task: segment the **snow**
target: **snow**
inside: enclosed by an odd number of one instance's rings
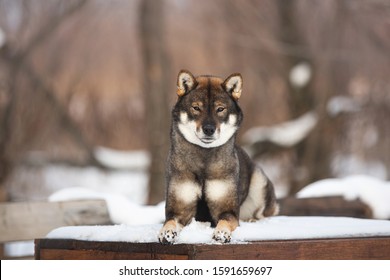
[[[18,242],[13,242],[5,243],[4,246],[4,255],[8,257],[18,258],[19,257],[30,256],[34,255],[34,241],[16,241]]]
[[[361,110],[361,106],[358,101],[350,97],[344,96],[335,96],[330,99],[327,104],[327,110],[329,115],[334,117],[339,115],[342,113],[351,113],[358,112]]]
[[[62,190],[71,192],[73,188],[81,188],[99,193],[109,192],[110,193],[124,195],[133,201],[139,203],[145,203],[147,196],[147,189],[148,177],[146,171],[124,171],[126,170],[110,171],[106,172],[93,167],[84,168],[68,167],[54,165],[45,168],[43,171],[43,184],[53,191]],[[84,191],[80,193],[83,195]]]
[[[57,228],[48,234],[46,238],[60,238],[93,241],[154,242],[158,242],[157,236],[164,219],[164,201],[156,206],[148,206],[138,205],[122,195],[95,191],[81,188],[71,188],[57,192],[50,197],[50,201],[59,201],[79,199],[106,199],[112,221],[118,225],[110,226],[78,226]],[[239,227],[232,234],[232,243],[262,240],[279,240],[325,238],[362,237],[373,236],[390,236],[390,221],[349,218],[343,217],[292,217],[278,216],[261,220],[254,223],[241,222]],[[385,219],[390,217],[390,186],[388,182],[366,176],[355,176],[342,179],[331,179],[320,181],[307,187],[298,194],[299,197],[330,195],[343,195],[348,199],[354,199],[359,198],[371,206],[376,217]],[[212,239],[213,229],[209,223],[193,221],[190,225],[184,227],[178,238],[177,243],[215,243]]]
[[[4,31],[0,28],[0,48],[5,44],[6,38]]]
[[[155,206],[147,206],[139,205],[122,195],[96,191],[80,188],[71,188],[59,191],[50,197],[50,201],[56,201],[88,199],[105,199],[113,222],[117,224],[113,226],[78,226],[58,228],[48,234],[46,238],[64,238],[95,241],[155,242],[157,242],[157,236],[164,219],[164,201]],[[292,217],[278,216],[261,220],[254,223],[241,222],[239,227],[232,233],[232,243],[262,240],[278,240],[301,239],[379,236],[390,236],[390,221],[362,219],[341,217]],[[366,176],[355,176],[342,179],[331,179],[323,180],[308,186],[299,193],[297,197],[307,197],[329,195],[343,195],[348,199],[354,199],[359,198],[372,207],[374,214],[377,218],[386,219],[390,218],[390,186],[388,182]],[[207,223],[192,221],[191,225],[185,226],[178,238],[177,243],[213,243],[212,236],[214,229]]]
[[[332,160],[331,169],[332,167],[332,172],[336,177],[341,178],[349,176],[356,174],[362,174],[372,176],[379,179],[385,180],[388,176],[387,168],[382,162],[373,160],[363,159],[357,155],[337,154]],[[364,138],[360,140],[364,141]]]
[[[157,242],[157,236],[164,220],[164,201],[155,206],[142,205],[145,201],[147,193],[147,174],[145,170],[139,170],[140,166],[147,166],[147,153],[141,151],[124,153],[104,148],[98,148],[95,152],[100,161],[107,166],[118,168],[121,170],[106,172],[100,171],[94,168],[76,168],[56,166],[49,167],[43,172],[44,183],[56,192],[49,197],[49,201],[59,201],[89,199],[103,199],[107,202],[107,206],[114,226],[82,226],[58,228],[48,234],[48,238],[71,238],[83,240],[141,242]],[[232,242],[243,242],[259,240],[271,240],[325,238],[370,236],[390,236],[390,222],[382,220],[367,220],[351,218],[333,217],[286,217],[278,216],[251,223],[241,222],[240,226],[233,232]],[[299,197],[342,195],[348,199],[354,199],[359,198],[373,209],[375,217],[379,219],[390,219],[390,187],[389,182],[366,176],[353,176],[342,179],[330,179],[317,182],[308,186],[299,193]],[[286,138],[300,139],[310,132],[317,122],[317,116],[313,113],[307,113],[302,117],[287,123],[265,129],[266,138],[271,140],[276,138],[280,142]],[[184,228],[179,237],[178,243],[213,243],[211,236],[214,230],[209,223],[193,222]],[[24,244],[6,244],[5,249],[8,255],[23,255],[27,250],[31,256],[33,248],[33,242]],[[126,170],[130,168],[137,171]],[[298,137],[293,135],[302,135]]]
[[[312,74],[311,65],[305,62],[301,62],[296,65],[291,69],[289,79],[291,84],[297,87],[301,88],[307,85],[309,82],[311,78]]]
[[[232,243],[239,243],[251,241],[270,240],[315,239],[320,238],[341,238],[379,236],[389,236],[390,232],[390,221],[337,217],[294,217],[276,216],[278,217],[267,218],[254,223],[241,222],[239,227],[232,234]],[[112,241],[135,242],[158,242],[157,235],[163,224],[153,224],[149,225],[131,226],[126,225],[104,226],[88,226],[66,227],[59,228],[52,231],[47,235],[47,238],[60,239],[73,239],[89,241]],[[212,244],[216,242],[212,240],[213,229],[208,223],[192,221],[192,223],[183,229],[179,235],[176,243],[183,243]]]
[[[139,205],[146,202],[147,192],[148,175],[146,170],[150,163],[149,154],[145,151],[120,151],[102,147],[97,147],[95,150],[95,155],[99,161],[105,166],[112,168],[114,170],[103,171],[97,168],[91,167],[83,168],[58,165],[53,165],[47,166],[38,172],[37,170],[23,170],[22,176],[16,176],[12,187],[19,187],[19,192],[24,195],[23,183],[36,180],[36,174],[40,174],[37,188],[28,195],[33,198],[38,199],[47,198],[49,193],[55,192],[47,200],[52,201],[80,200],[85,199],[102,199],[106,200],[111,219],[114,223],[132,225],[136,224],[141,225],[147,221],[147,223],[161,223],[164,219],[164,202],[154,206],[147,206]],[[29,256],[33,255],[34,249],[34,245],[33,241],[27,241],[25,242],[14,242],[5,244],[5,252],[7,256],[12,257]],[[146,221],[144,215],[147,217]]]
[[[124,195],[99,191],[96,191],[84,188],[69,188],[58,191],[49,197],[49,201],[67,201],[72,200],[95,199],[102,199],[106,201],[111,220],[114,224],[138,225],[163,222],[165,217],[164,211],[165,207],[165,202],[161,202],[155,206],[141,205],[132,201]]]
[[[285,147],[289,147],[293,146],[297,144],[305,138],[313,129],[317,125],[318,119],[317,115],[313,112],[308,112],[296,119],[272,126],[268,127],[255,127],[248,130],[243,136],[243,141],[249,144],[268,140],[274,143]]]
[[[355,176],[350,176],[340,179],[327,179],[318,181],[309,185],[300,191],[297,195],[298,198],[320,197],[329,196],[343,196],[346,200],[352,200],[359,199],[368,205],[373,211],[374,218],[381,219],[390,219],[390,182],[380,180],[376,178],[364,175],[353,175]]]
[[[149,167],[150,163],[150,154],[146,151],[122,151],[108,148],[104,147],[96,147],[94,150],[94,154],[97,160],[102,164],[107,167],[118,169],[139,170],[145,170]]]

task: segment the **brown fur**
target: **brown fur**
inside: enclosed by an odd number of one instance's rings
[[[200,221],[210,221],[212,226],[216,226],[213,237],[217,242],[229,242],[231,234],[239,224],[239,218],[248,220],[273,215],[278,211],[272,184],[260,169],[256,167],[245,152],[235,144],[235,136],[243,117],[242,112],[237,102],[241,95],[242,83],[241,75],[233,74],[225,80],[211,76],[200,76],[196,78],[188,71],[180,71],[178,78],[178,100],[172,111],[171,146],[167,164],[166,222],[160,232],[159,239],[161,243],[173,243],[181,228],[190,223],[193,218]],[[239,216],[242,210],[243,217]]]

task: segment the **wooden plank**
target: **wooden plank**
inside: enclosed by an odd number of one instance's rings
[[[85,200],[81,201],[51,202],[32,202],[10,203],[0,203],[0,243],[11,241],[31,240],[44,237],[47,233],[56,228],[64,226],[87,225],[103,225],[112,224],[109,215],[105,201],[101,200]]]
[[[188,259],[189,245],[184,244],[178,245],[166,246],[156,243],[139,243],[117,242],[93,242],[64,239],[37,239],[35,242],[35,259],[57,259],[57,253],[60,259],[77,259],[82,258],[93,259],[97,252],[114,252],[114,256],[117,252],[121,256],[127,256],[122,259],[159,259],[163,260],[174,259]],[[51,250],[57,250],[53,253],[47,252]]]
[[[299,240],[254,242],[247,245],[227,246],[222,246],[217,249],[211,245],[207,245],[196,247],[194,254],[189,258],[194,259],[250,259],[263,260],[267,259],[278,260],[302,260],[306,259],[313,260],[347,260],[352,259],[356,260],[365,259],[375,259],[380,260],[385,259],[390,259],[390,237],[379,237],[377,238],[357,238],[335,239]]]
[[[45,260],[129,260],[127,259],[136,260],[183,260],[188,259],[188,256],[184,255],[157,254],[153,254],[149,252],[140,253],[130,252],[98,251],[100,250],[77,250],[55,249],[42,249],[40,252],[40,259]]]
[[[359,200],[351,200],[353,201],[346,200],[342,197],[335,196],[331,197],[305,198],[300,199],[293,197],[289,197],[279,200],[280,206],[280,215],[291,216],[342,216],[346,217],[369,218],[373,218],[372,209],[366,204]]]
[[[119,252],[110,251],[88,250],[76,250],[54,249],[42,249],[40,252],[41,259],[48,260],[124,260],[129,259],[130,254],[132,260],[148,260],[152,259],[152,255],[148,252],[144,253],[139,253]]]
[[[152,258],[154,260],[187,260],[189,259],[188,255],[182,255],[164,254],[154,254]]]
[[[202,259],[206,260],[213,259],[248,259],[293,260],[306,259],[315,260],[319,259],[323,260],[344,259],[381,259],[390,260],[390,236],[388,237],[350,238],[340,239],[287,240],[279,241],[261,241],[242,244],[209,245],[199,244],[191,244],[163,245],[156,243],[99,242],[87,241],[44,239],[36,240],[36,259],[156,259]]]

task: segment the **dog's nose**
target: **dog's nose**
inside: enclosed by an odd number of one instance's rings
[[[202,129],[205,135],[206,134],[208,136],[212,136],[214,134],[215,130],[215,126],[210,124],[207,124],[203,126]]]

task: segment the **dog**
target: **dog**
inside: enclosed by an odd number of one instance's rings
[[[208,222],[214,227],[213,239],[219,243],[230,243],[232,233],[239,224],[239,220],[252,221],[277,214],[279,208],[275,197],[274,188],[271,182],[260,168],[253,163],[243,149],[236,145],[236,135],[243,118],[243,114],[239,106],[238,101],[241,96],[243,82],[241,74],[233,74],[224,80],[218,77],[206,75],[196,77],[187,70],[183,70],[178,74],[177,83],[177,101],[172,110],[171,136],[171,145],[168,157],[166,176],[167,182],[166,195],[165,222],[157,237],[161,244],[171,244],[175,242],[181,229],[193,220]]]

